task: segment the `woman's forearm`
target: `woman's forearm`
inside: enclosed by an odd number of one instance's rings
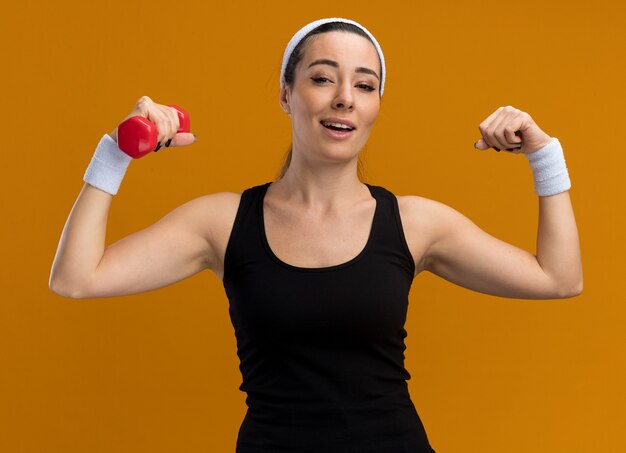
[[[67,297],[73,297],[84,283],[97,267],[104,253],[105,247],[107,220],[112,198],[112,195],[85,183],[71,211],[64,227],[52,266],[49,282],[50,289],[54,292]]]
[[[539,196],[539,214],[537,244],[537,260],[545,272],[555,283],[563,294],[578,294],[582,292],[583,282],[582,265],[578,233],[573,209],[568,190],[551,196]]]

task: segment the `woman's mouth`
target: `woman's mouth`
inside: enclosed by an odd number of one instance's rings
[[[351,136],[354,130],[354,128],[338,123],[324,121],[320,121],[320,123],[323,127],[328,135],[332,138],[337,139],[343,139],[347,138]]]

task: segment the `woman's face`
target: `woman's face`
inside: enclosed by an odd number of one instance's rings
[[[294,158],[297,153],[302,153],[300,157],[328,163],[355,159],[367,141],[379,111],[380,63],[376,49],[368,39],[353,33],[334,31],[313,36],[305,45],[303,57],[296,67],[294,84],[291,89],[285,85],[281,94],[281,104],[284,110],[291,115],[292,125]],[[350,132],[330,130],[321,123],[329,119],[346,120],[355,128]]]

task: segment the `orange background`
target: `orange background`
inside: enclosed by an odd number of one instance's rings
[[[234,452],[237,431],[245,411],[235,338],[221,281],[209,270],[161,290],[126,297],[76,300],[62,298],[48,290],[48,277],[63,226],[83,184],[82,177],[100,138],[124,118],[143,94],[162,104],[175,103],[188,110],[198,142],[189,147],[166,150],[132,162],[109,213],[107,245],[149,225],[182,203],[210,192],[237,191],[275,179],[291,137],[291,126],[278,102],[279,72],[284,47],[295,31],[316,18],[336,16],[355,19],[375,34],[385,53],[388,75],[379,118],[363,154],[367,183],[384,186],[398,195],[421,195],[453,206],[490,234],[535,253],[538,201],[533,191],[531,171],[524,156],[474,150],[479,123],[502,104],[528,111],[543,130],[562,141],[573,187],[570,192],[581,238],[585,284],[582,296],[560,300],[515,300],[472,292],[426,272],[415,278],[410,297],[406,358],[411,395],[437,453],[498,452],[626,452],[625,300],[622,294],[625,246],[623,121],[624,115],[624,3],[618,0],[586,2],[528,0],[521,2],[484,1],[396,2],[219,2],[111,1],[105,3],[25,1],[5,5],[1,41],[3,61],[2,226],[4,268],[0,309],[0,452]]]

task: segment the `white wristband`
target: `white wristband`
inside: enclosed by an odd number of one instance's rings
[[[105,134],[98,144],[91,161],[84,175],[84,181],[97,188],[112,195],[116,195],[127,168],[132,158],[119,149],[117,143],[109,134]]]
[[[529,164],[532,169],[534,180],[534,188],[537,195],[542,196],[549,196],[569,190],[571,186],[571,183],[565,161],[562,147],[558,138],[553,137],[551,141],[537,151],[524,155],[528,158]]]

